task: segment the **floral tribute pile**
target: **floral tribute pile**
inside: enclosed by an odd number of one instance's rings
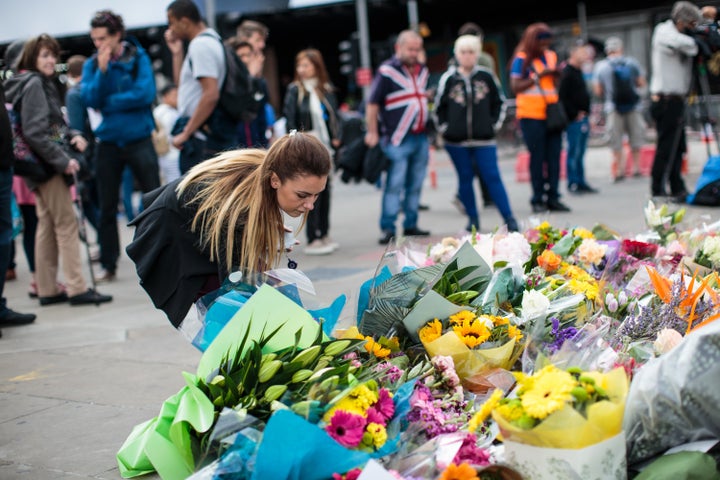
[[[204,350],[197,373],[184,373],[187,385],[164,403],[157,417],[135,427],[116,457],[124,478],[156,472],[164,479],[463,479],[664,478],[658,472],[691,470],[700,478],[717,478],[716,459],[703,451],[672,453],[671,448],[707,439],[706,452],[720,439],[720,382],[720,279],[720,224],[687,226],[683,211],[649,203],[645,210],[647,230],[625,239],[604,226],[560,228],[545,221],[523,232],[476,233],[429,244],[402,243],[388,248],[373,278],[361,287],[355,325],[327,333],[319,319],[275,288],[258,288]]]

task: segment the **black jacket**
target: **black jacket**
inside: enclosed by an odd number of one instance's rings
[[[561,72],[559,91],[559,100],[562,104],[570,122],[576,121],[579,111],[590,112],[590,95],[583,74],[581,70],[567,63]]]
[[[309,131],[313,129],[312,120],[310,112],[309,94],[303,95],[301,101],[299,100],[300,94],[300,87],[295,81],[288,86],[284,101],[283,114],[286,119],[286,126],[287,130]],[[321,100],[327,110],[328,116],[326,120],[326,126],[331,140],[340,139],[341,130],[339,118],[337,112],[338,104],[335,96],[332,92],[328,92]]]
[[[443,74],[439,82],[435,103],[435,112],[440,130],[445,140],[450,143],[458,143],[471,140],[492,140],[495,136],[495,127],[503,113],[504,99],[495,76],[487,68],[476,66],[473,70],[469,78],[464,77],[454,66]]]
[[[180,178],[146,194],[142,202],[148,207],[129,224],[136,227],[133,240],[126,248],[127,254],[135,263],[141,286],[145,289],[156,307],[164,311],[173,325],[177,328],[185,317],[193,304],[207,289],[208,284],[219,287],[228,273],[216,262],[210,261],[210,251],[201,249],[199,235],[190,231],[190,224],[197,210],[187,205],[182,199],[191,198],[192,192],[186,191],[181,199],[177,198],[176,189],[182,178]]]

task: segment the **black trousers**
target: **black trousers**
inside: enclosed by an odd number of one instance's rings
[[[681,174],[682,157],[686,149],[685,120],[685,102],[683,97],[677,96],[669,96],[653,100],[650,110],[651,115],[656,124],[657,136],[657,145],[651,175],[651,192],[653,196],[663,196],[667,194],[666,188],[669,184],[671,194],[676,196],[687,192]]]
[[[96,180],[100,204],[100,221],[99,240],[101,257],[100,262],[103,268],[109,272],[114,273],[120,253],[119,236],[117,222],[118,207],[120,187],[125,166],[129,166],[143,193],[149,192],[160,186],[159,170],[157,156],[152,143],[151,136],[144,139],[124,146],[103,142],[98,143],[96,151]]]
[[[307,238],[308,244],[316,239],[320,239],[328,235],[329,225],[330,199],[330,180],[328,177],[328,182],[325,190],[320,193],[315,203],[313,210],[308,213],[306,231],[307,229]]]

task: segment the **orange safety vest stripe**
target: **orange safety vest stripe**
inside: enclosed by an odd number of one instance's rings
[[[539,83],[543,90],[542,93],[536,84],[526,90],[516,95],[516,117],[542,120],[546,120],[546,103],[556,103],[558,100],[558,93],[554,84],[554,76],[549,75],[541,77]],[[546,50],[544,54],[547,66],[539,59],[534,59],[532,64],[536,72],[539,73],[547,69],[554,69],[557,64],[557,57],[556,53],[550,50]],[[521,58],[525,58],[525,52],[520,52],[516,55]]]

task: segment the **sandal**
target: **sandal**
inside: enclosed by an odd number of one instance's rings
[[[31,281],[28,293],[29,298],[37,298],[38,294],[37,285],[35,281]],[[56,282],[56,288],[59,294],[66,293],[66,286],[60,282]]]

